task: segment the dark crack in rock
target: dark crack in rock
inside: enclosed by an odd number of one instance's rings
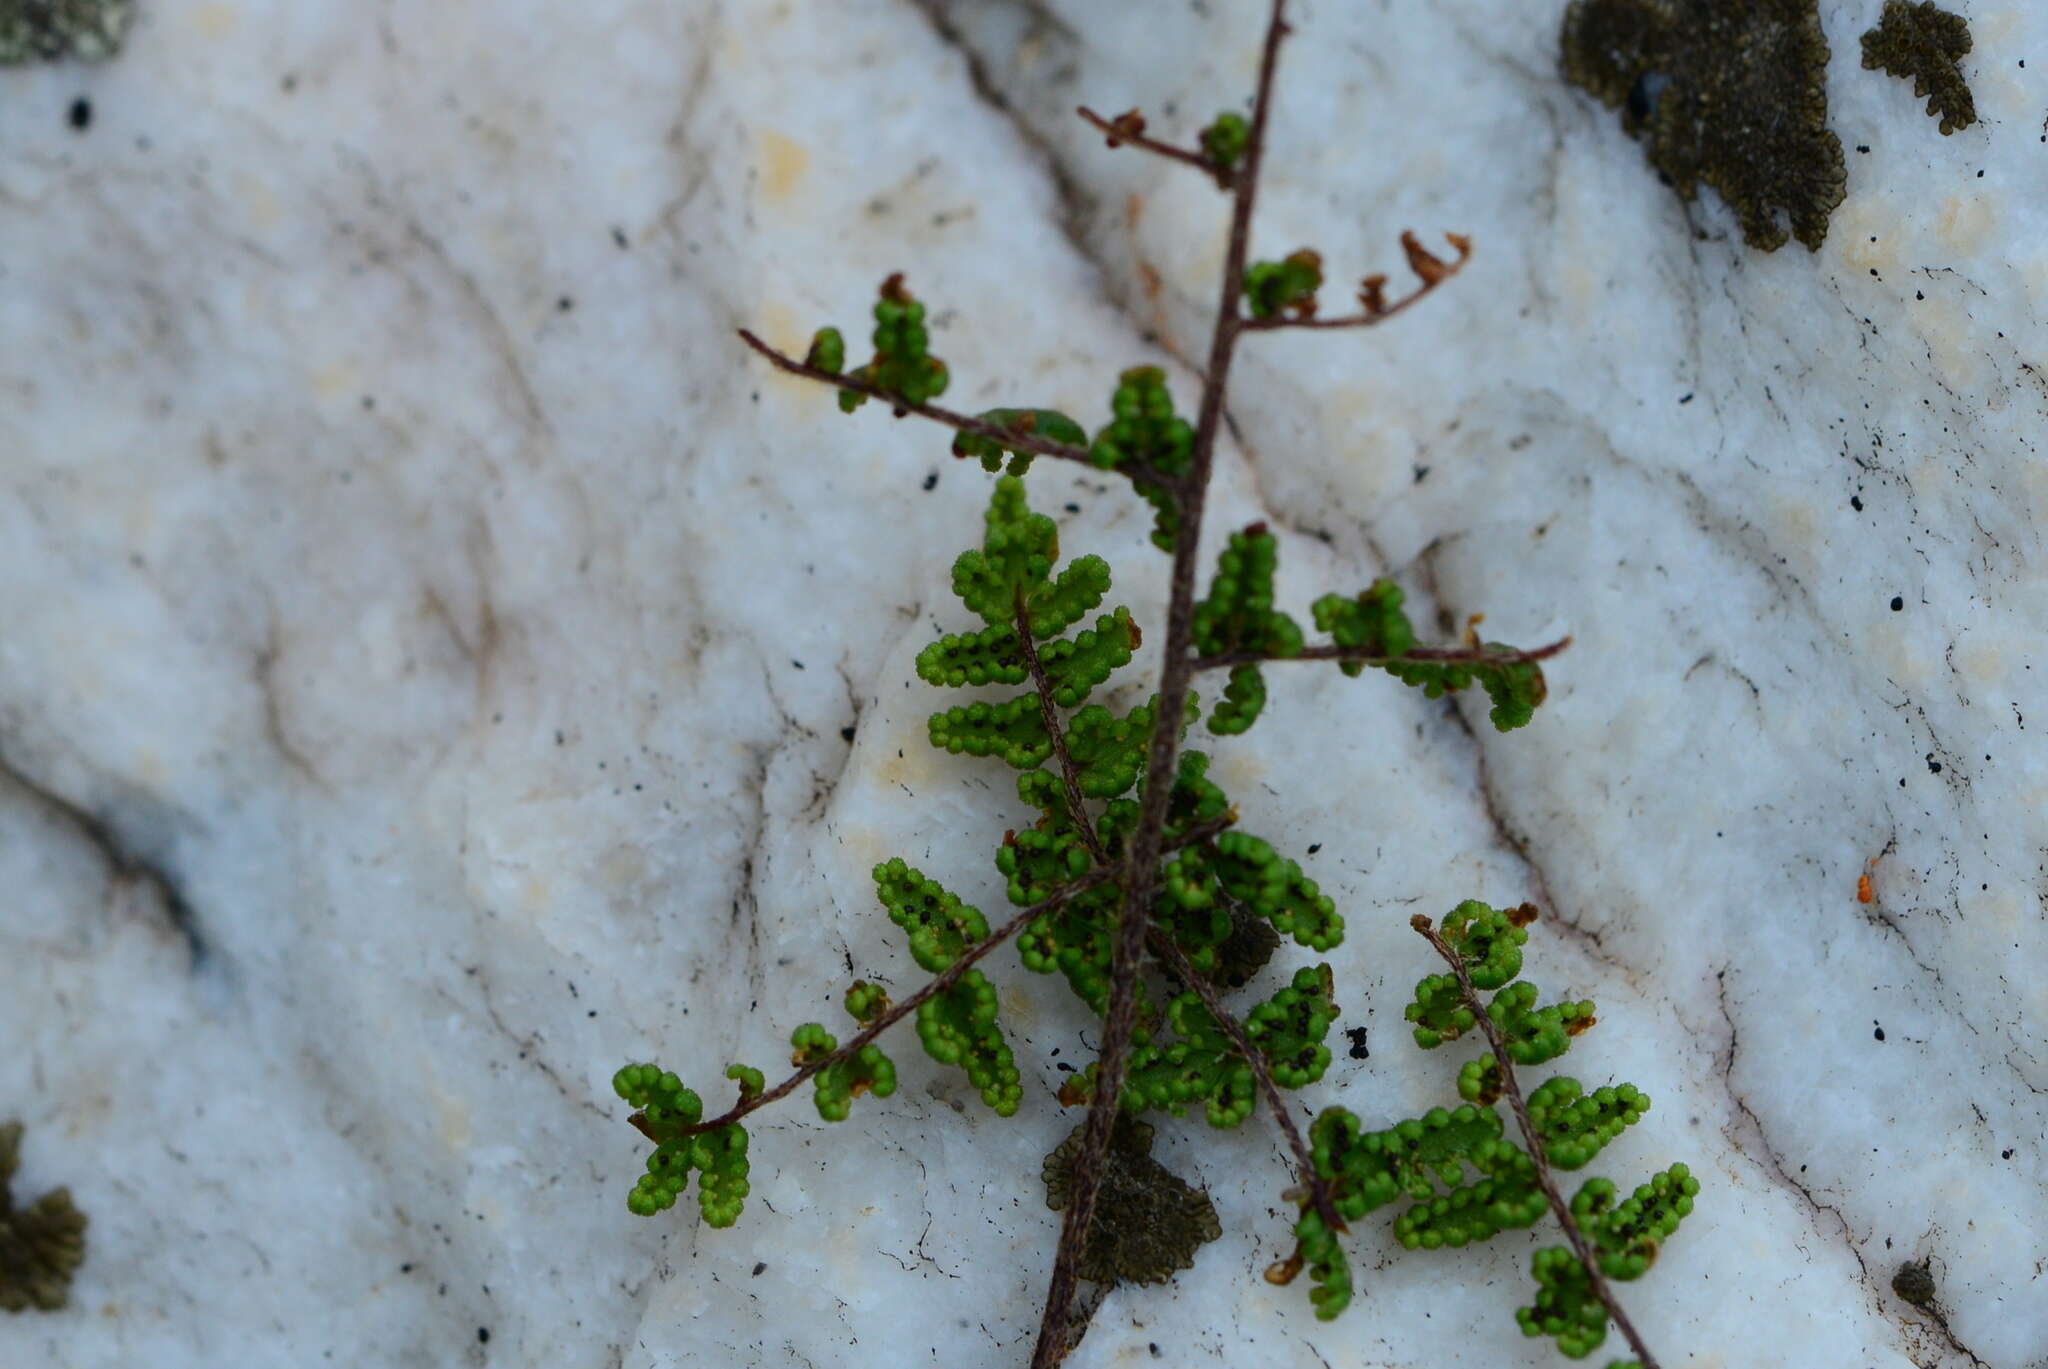
[[[1829,218],[1846,194],[1846,169],[1840,141],[1828,126],[1825,72],[1829,51],[1815,0],[1575,0],[1566,8],[1561,37],[1563,75],[1611,108],[1621,109],[1624,130],[1646,143],[1647,158],[1684,199],[1692,200],[1703,180],[1735,210],[1748,246],[1774,251],[1789,238],[1779,216],[1789,218],[1792,238],[1817,251],[1825,237]]]
[[[1939,130],[1944,136],[1977,122],[1973,96],[1958,66],[1959,60],[1973,48],[1966,19],[1941,9],[1930,0],[1887,0],[1878,25],[1861,36],[1862,67],[1871,70],[1882,69],[1896,78],[1911,78],[1915,97],[1927,97],[1926,113],[1939,118]]]
[[[66,1305],[72,1273],[84,1261],[86,1216],[74,1207],[67,1188],[52,1190],[24,1209],[15,1209],[10,1185],[18,1163],[22,1125],[14,1123],[0,1127],[0,1308],[14,1314],[32,1307],[46,1311],[59,1310]]]
[[[1079,1270],[1082,1278],[1107,1285],[1128,1282],[1151,1284],[1163,1282],[1177,1271],[1192,1267],[1196,1249],[1222,1235],[1217,1215],[1207,1193],[1186,1183],[1151,1157],[1153,1127],[1120,1114],[1115,1124]],[[1081,1148],[1085,1122],[1045,1157],[1042,1172],[1048,1207],[1058,1212],[1067,1206],[1075,1160]]]
[[[0,65],[73,57],[88,61],[106,60],[118,52],[133,18],[133,0],[0,0]]]

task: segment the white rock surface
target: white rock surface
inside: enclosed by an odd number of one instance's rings
[[[70,1311],[0,1320],[0,1365],[1012,1366],[1025,1361],[1055,1234],[1036,1166],[1071,1123],[1050,1099],[1086,1025],[1061,988],[997,962],[1030,1091],[1018,1119],[996,1120],[904,1038],[900,1092],[830,1130],[799,1100],[756,1126],[754,1198],[731,1232],[624,1213],[642,1149],[606,1084],[619,1062],[655,1055],[707,1083],[732,1058],[774,1066],[796,1021],[828,1016],[851,974],[916,982],[865,872],[899,852],[990,909],[1002,902],[987,854],[1020,813],[1001,768],[931,752],[914,651],[963,621],[946,568],[975,536],[987,482],[933,432],[833,406],[742,352],[736,325],[795,348],[819,321],[857,325],[876,279],[910,268],[966,405],[1027,401],[1096,419],[1118,368],[1200,356],[1222,244],[1221,200],[1194,174],[1105,148],[1068,110],[1141,106],[1177,137],[1250,89],[1260,6],[1023,0],[319,6],[158,0],[113,65],[0,72],[0,1112],[27,1121],[23,1187],[71,1186],[93,1223]],[[1456,285],[1383,332],[1253,340],[1242,363],[1212,533],[1261,517],[1283,527],[1290,603],[1392,572],[1420,612],[1519,641],[1574,634],[1536,725],[1503,738],[1386,680],[1279,672],[1268,721],[1212,751],[1251,828],[1286,840],[1349,916],[1339,997],[1372,1046],[1306,1095],[1388,1121],[1448,1097],[1447,1064],[1406,1044],[1399,1004],[1428,959],[1405,920],[1470,896],[1543,904],[1530,977],[1603,1004],[1572,1072],[1637,1081],[1658,1105],[1600,1164],[1624,1183],[1683,1158],[1706,1185],[1697,1214],[1626,1301],[1670,1366],[2048,1366],[2048,1077],[2041,676],[2048,202],[2040,186],[2048,11],[1972,6],[1978,126],[1943,140],[1904,84],[1857,68],[1877,0],[1824,5],[1851,190],[1820,253],[1747,251],[1717,201],[1682,206],[1605,112],[1553,76],[1558,6],[1299,3],[1256,249],[1319,245],[1337,281],[1396,265],[1400,229],[1470,231],[1480,254]],[[1192,1122],[1164,1127],[1161,1154],[1210,1186],[1228,1234],[1172,1286],[1111,1294],[1075,1364],[1494,1366],[1557,1362],[1512,1324],[1539,1231],[1458,1255],[1406,1255],[1375,1221],[1354,1242],[1364,1296],[1332,1326],[1256,1273],[1285,1248],[1278,1146]],[[1041,468],[1035,492],[1151,628],[1164,577],[1128,494]],[[1891,1292],[1904,1261],[1932,1261],[1938,1315]]]

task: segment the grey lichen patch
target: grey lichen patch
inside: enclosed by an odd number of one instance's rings
[[[1932,0],[1887,0],[1878,25],[1861,36],[1863,68],[1881,69],[1898,78],[1912,78],[1915,97],[1927,97],[1927,114],[1940,118],[1939,131],[1945,136],[1976,122],[1974,99],[1957,63],[1971,50],[1972,42],[1966,19],[1937,7]]]
[[[133,0],[0,0],[0,65],[73,57],[89,61],[105,60],[118,51],[134,16]]]
[[[1916,1307],[1927,1309],[1934,1305],[1936,1298],[1935,1282],[1929,1265],[1924,1262],[1907,1262],[1900,1265],[1892,1280],[1892,1289],[1900,1298]]]
[[[68,1190],[60,1188],[44,1195],[26,1209],[15,1209],[10,1185],[18,1163],[21,1124],[0,1125],[0,1309],[13,1313],[28,1309],[57,1310],[66,1304],[72,1274],[84,1259],[87,1218],[73,1206]]]
[[[1115,1124],[1079,1269],[1081,1277],[1110,1286],[1120,1282],[1163,1283],[1177,1271],[1191,1267],[1198,1247],[1221,1236],[1217,1214],[1206,1193],[1186,1183],[1151,1157],[1153,1127],[1121,1114]],[[1074,1129],[1062,1144],[1045,1157],[1042,1173],[1050,1209],[1064,1210],[1069,1200],[1074,1162],[1080,1151],[1085,1124]]]
[[[1829,51],[1815,0],[1573,0],[1565,12],[1561,38],[1563,75],[1622,114],[1623,129],[1646,144],[1647,157],[1684,199],[1694,199],[1701,181],[1716,190],[1737,214],[1746,244],[1769,252],[1789,238],[1779,216],[1789,219],[1792,238],[1817,251],[1825,237],[1829,217],[1845,196],[1846,169],[1840,141],[1828,126],[1825,72]]]

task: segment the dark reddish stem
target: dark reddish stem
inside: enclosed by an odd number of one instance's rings
[[[1501,666],[1541,662],[1559,654],[1572,643],[1568,636],[1541,647],[1529,650],[1501,650],[1489,648],[1415,648],[1397,657],[1372,654],[1362,649],[1332,646],[1306,648],[1292,655],[1280,656],[1254,651],[1242,651],[1197,658],[1193,668],[1202,671],[1248,664],[1277,664],[1295,661],[1349,661],[1376,667],[1383,667],[1405,661],[1486,666]]]
[[[741,329],[737,333],[752,348],[784,372],[869,396],[891,405],[897,416],[915,414],[968,434],[989,439],[1015,451],[1093,465],[1086,449],[1003,427],[935,405],[913,402],[875,385],[809,365],[775,349],[749,330]]]
[[[1279,49],[1288,29],[1284,19],[1286,0],[1273,0],[1245,154],[1234,188],[1230,234],[1189,469],[1179,486],[1179,509],[1158,705],[1139,820],[1131,835],[1095,1087],[1083,1132],[1031,1369],[1055,1369],[1071,1345],[1069,1315],[1127,1065],[1136,1008],[1135,986],[1143,952],[1193,663],[1190,644],[1198,549],[1206,497],[1234,349],[1244,323],[1240,302]]]
[[[1297,1172],[1319,1214],[1333,1233],[1348,1229],[1334,1207],[1330,1187],[1315,1168],[1313,1156],[1274,1081],[1264,1054],[1254,1046],[1241,1022],[1224,1006],[1213,985],[1199,973],[1172,939],[1154,929],[1148,936],[1148,944],[1155,955],[1185,984],[1198,995],[1208,1012],[1231,1040],[1238,1053],[1248,1062],[1295,1159]]]
[[[1028,614],[1020,604],[1016,614],[1015,627],[1023,656],[1038,697],[1042,719],[1062,776],[1072,817],[1097,867],[1107,866],[1109,862],[1085,805],[1077,768],[1070,754],[1058,717],[1050,680],[1036,650]]]
[[[1134,125],[1130,122],[1138,113],[1134,110],[1114,120],[1107,119],[1084,105],[1076,110],[1079,116],[1105,134],[1111,147],[1129,144],[1160,156],[1195,167],[1214,178],[1220,188],[1230,190],[1232,181],[1230,172],[1209,159],[1204,153],[1166,143],[1148,136],[1142,132],[1142,118]]]
[[[806,1064],[772,1088],[751,1097],[743,1097],[724,1114],[686,1128],[684,1134],[702,1133],[737,1122],[759,1109],[785,1097],[815,1075],[850,1058],[929,999],[951,987],[982,958],[1014,936],[1028,924],[1080,894],[1123,874],[1123,865],[1104,865],[1059,888],[1051,895],[1017,913],[988,936],[967,949],[958,959],[903,1001],[895,1003],[874,1022],[833,1051]],[[1205,841],[1236,821],[1232,814],[1193,827],[1173,843],[1174,850]],[[651,1139],[659,1141],[638,1113],[628,1120]]]
[[[1525,1141],[1538,1182],[1571,1247],[1588,1274],[1589,1286],[1623,1334],[1642,1369],[1659,1369],[1658,1362],[1640,1337],[1617,1299],[1585,1237],[1555,1181],[1541,1139],[1531,1119],[1502,1034],[1481,999],[1462,958],[1442,937],[1428,917],[1417,913],[1410,922],[1450,966],[1459,983],[1465,1003],[1485,1035],[1500,1072],[1501,1087]]]

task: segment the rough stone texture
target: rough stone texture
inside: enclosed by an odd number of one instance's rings
[[[707,1087],[729,1059],[767,1063],[858,974],[900,991],[916,974],[865,873],[893,853],[991,907],[993,842],[1019,812],[999,771],[927,749],[917,647],[966,623],[945,590],[950,559],[977,537],[987,479],[930,433],[772,375],[731,337],[742,323],[797,349],[820,322],[853,326],[882,276],[908,269],[964,404],[1046,404],[1097,423],[1118,369],[1158,362],[1187,400],[1224,241],[1220,199],[1203,176],[1108,148],[1070,109],[1144,107],[1160,136],[1188,135],[1251,87],[1256,5],[1005,0],[320,6],[175,0],[150,7],[117,63],[0,73],[0,908],[0,1112],[26,1121],[22,1174],[82,1193],[94,1244],[64,1313],[0,1322],[0,1364],[720,1365],[1021,1364],[1053,1246],[1037,1168],[1072,1122],[1051,1099],[1085,1032],[1064,988],[996,960],[1027,1095],[1006,1121],[904,1041],[902,1088],[830,1131],[799,1103],[756,1129],[750,1211],[724,1233],[624,1212],[642,1145],[604,1085],[620,1062],[657,1055]],[[2018,3],[1972,14],[1978,124],[1944,140],[1855,54],[1870,3],[1822,5],[1849,190],[1819,253],[1755,253],[1723,205],[1671,196],[1609,114],[1557,77],[1559,6],[1300,3],[1256,248],[1317,247],[1335,281],[1398,266],[1397,232],[1470,231],[1478,254],[1454,286],[1380,332],[1250,342],[1211,530],[1262,519],[1283,532],[1283,606],[1389,572],[1446,634],[1477,611],[1501,640],[1575,634],[1536,723],[1504,738],[1385,679],[1274,670],[1268,717],[1216,763],[1259,831],[1292,838],[1350,921],[1337,996],[1372,1046],[1307,1092],[1379,1122],[1449,1099],[1455,1062],[1410,1048],[1396,1019],[1428,957],[1406,920],[1471,897],[1542,905],[1528,977],[1601,1008],[1570,1064],[1588,1086],[1628,1078],[1657,1101],[1598,1166],[1625,1184],[1682,1159],[1704,1183],[1698,1211],[1628,1302],[1671,1364],[2040,1369],[2048,1340],[2048,1076],[2041,667],[2048,221],[2039,185],[2048,13]],[[1360,1304],[1333,1326],[1257,1274],[1285,1251],[1282,1156],[1268,1130],[1215,1133],[1163,1125],[1156,1154],[1212,1194],[1225,1234],[1172,1283],[1108,1296],[1076,1365],[1382,1363],[1468,1369],[1554,1362],[1512,1323],[1537,1233],[1452,1255],[1405,1254],[1378,1223],[1355,1236]],[[1072,553],[1104,552],[1149,634],[1164,579],[1140,501],[1043,467],[1030,476]],[[1905,1261],[1930,1267],[1938,1316],[1891,1289]]]

